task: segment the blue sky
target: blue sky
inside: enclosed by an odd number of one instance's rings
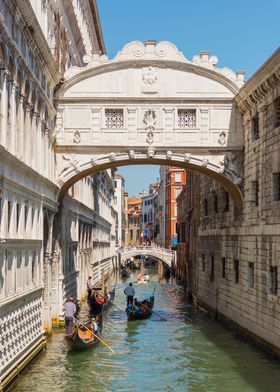
[[[184,53],[185,57],[191,60],[193,56],[203,50],[210,50],[212,54],[218,56],[219,60],[218,67],[228,67],[234,70],[244,70],[246,80],[256,71],[279,46],[279,31],[280,0],[195,0],[98,0],[99,12],[108,58],[113,58],[122,47],[129,41],[150,39],[171,41]],[[126,189],[130,195],[148,188],[149,183],[155,181],[158,176],[158,167],[128,166],[120,168],[119,172],[125,175],[126,183]]]

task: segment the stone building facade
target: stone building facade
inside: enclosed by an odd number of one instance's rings
[[[129,246],[140,245],[141,243],[141,239],[142,217],[142,192],[138,197],[134,197],[128,198],[127,221],[127,242],[126,247]]]
[[[85,290],[86,277],[91,271],[97,284],[102,275],[108,275],[114,255],[111,241],[114,237],[113,189],[113,173],[109,170],[85,178],[74,185],[63,199],[58,200],[57,172],[54,150],[55,142],[54,123],[58,118],[54,100],[55,90],[63,79],[64,72],[71,66],[83,66],[86,54],[105,51],[95,0],[68,1],[65,9],[64,2],[36,0],[0,0],[0,218],[0,334],[1,346],[0,373],[1,387],[7,385],[12,378],[14,369],[20,370],[24,363],[29,361],[45,344],[43,333],[50,331],[52,322],[56,323],[62,314],[62,305],[68,295],[81,296]],[[71,156],[64,154],[65,166],[71,161]],[[74,142],[79,143],[78,133]]]
[[[242,210],[236,210],[228,193],[213,180],[203,176],[200,181],[200,201],[201,217],[198,233],[196,278],[197,286],[193,293],[197,302],[215,313],[217,317],[226,321],[279,356],[280,352],[279,311],[279,264],[280,240],[279,235],[280,219],[279,214],[280,192],[280,163],[279,159],[280,143],[279,129],[280,123],[280,50],[277,50],[255,74],[248,80],[235,97],[235,101],[243,116],[244,132],[244,179],[242,185],[244,198]]]

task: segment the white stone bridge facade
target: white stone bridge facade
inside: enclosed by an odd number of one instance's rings
[[[143,256],[147,256],[153,258],[154,260],[162,262],[167,268],[171,269],[176,266],[176,251],[171,250],[157,246],[138,246],[125,248],[119,251],[121,256],[121,260],[125,260],[131,257]]]
[[[57,184],[60,189],[59,197],[78,180],[90,174],[107,168],[135,164],[152,164],[169,165],[192,169],[207,175],[222,183],[236,201],[242,201],[242,188],[243,132],[241,115],[234,102],[234,97],[243,83],[243,73],[216,67],[218,59],[207,52],[202,52],[190,61],[172,44],[168,42],[145,41],[128,43],[112,61],[104,55],[95,54],[84,59],[88,64],[84,67],[71,67],[65,74],[65,80],[56,94],[57,113],[55,137],[55,148],[57,167]]]

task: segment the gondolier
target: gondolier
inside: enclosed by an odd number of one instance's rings
[[[88,296],[87,300],[89,301],[92,295],[92,291],[93,285],[92,280],[92,276],[90,276],[92,275],[88,276],[87,287]]]
[[[74,299],[73,297],[69,297],[69,300],[64,304],[63,309],[65,312],[65,320],[66,332],[66,336],[71,336],[73,331],[73,324],[74,316],[76,313],[76,306],[74,303]]]
[[[124,291],[124,293],[127,297],[127,307],[128,305],[133,303],[133,298],[135,294],[135,291],[133,287],[132,288],[132,283],[129,283],[129,286],[126,287]]]

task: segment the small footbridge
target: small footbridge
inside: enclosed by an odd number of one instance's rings
[[[125,248],[119,250],[120,258],[122,261],[131,257],[144,256],[151,257],[157,261],[162,262],[167,268],[171,269],[175,268],[176,264],[176,251],[164,248],[157,246],[152,245],[150,246],[137,246]]]

